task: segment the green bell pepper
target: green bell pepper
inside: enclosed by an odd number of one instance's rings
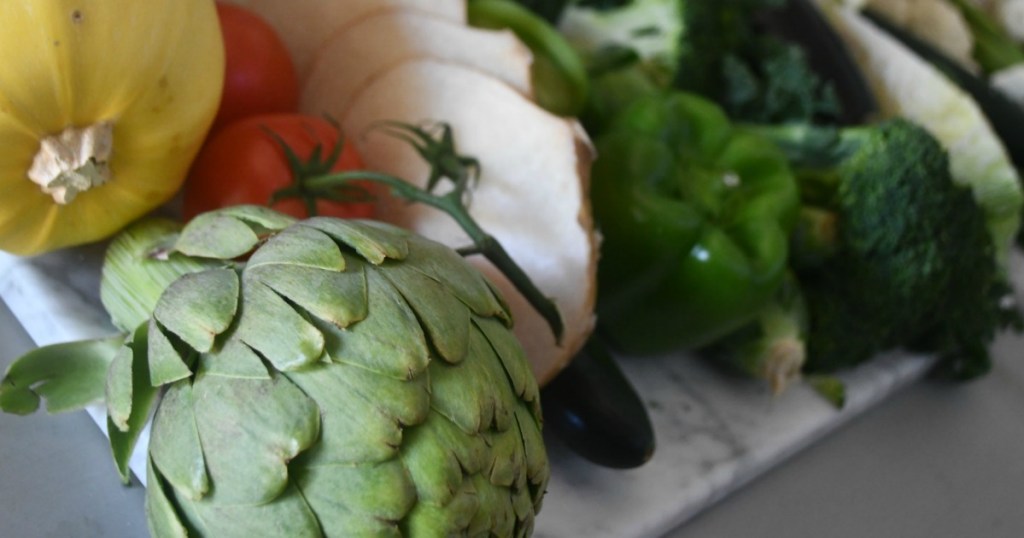
[[[774,145],[733,125],[717,105],[693,94],[673,92],[642,98],[621,112],[596,142],[598,157],[593,167],[592,191],[594,211],[604,239],[599,267],[598,316],[601,330],[614,345],[629,354],[651,354],[706,345],[752,320],[769,301],[781,283],[787,267],[789,233],[798,218],[799,190],[784,155]]]

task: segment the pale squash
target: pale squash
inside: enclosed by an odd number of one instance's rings
[[[5,0],[0,3],[0,59],[0,250],[22,255],[32,255],[62,247],[95,241],[111,235],[129,222],[169,200],[179,188],[218,108],[224,76],[224,48],[213,0],[105,0],[99,3],[64,0]]]

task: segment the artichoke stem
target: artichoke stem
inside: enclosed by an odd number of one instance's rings
[[[70,126],[57,134],[44,137],[40,142],[40,147],[28,172],[29,179],[40,186],[43,192],[51,196],[56,204],[65,205],[73,201],[78,194],[109,181],[111,176],[109,161],[112,152],[113,132],[113,122],[105,121],[82,128]]]

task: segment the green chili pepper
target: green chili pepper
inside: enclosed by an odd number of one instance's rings
[[[717,104],[684,92],[641,98],[619,114],[597,142],[598,158],[593,167],[593,206],[604,240],[599,268],[598,313],[602,331],[620,350],[634,354],[650,354],[705,345],[752,320],[780,285],[787,266],[788,236],[798,216],[798,188],[784,155],[771,143],[733,126]]]

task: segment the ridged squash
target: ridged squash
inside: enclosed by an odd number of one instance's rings
[[[104,0],[96,3],[77,0],[6,0],[0,3],[0,59],[0,249],[24,256],[102,239],[171,198],[180,186],[218,108],[224,74],[224,51],[214,0]]]

